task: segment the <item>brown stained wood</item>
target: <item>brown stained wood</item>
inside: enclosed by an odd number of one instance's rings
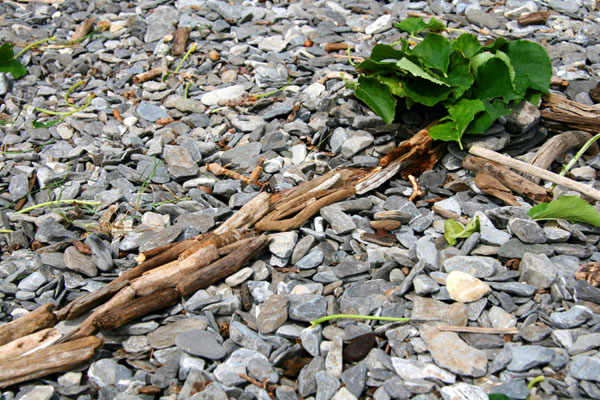
[[[0,346],[0,355],[4,358],[10,358],[17,357],[34,349],[40,346],[44,346],[45,344],[52,343],[57,340],[62,336],[60,332],[53,328],[47,328],[14,340],[4,345]]]
[[[522,15],[517,19],[519,23],[524,26],[536,24],[545,24],[550,15],[550,11],[541,11],[537,12],[534,12]]]
[[[180,297],[177,291],[174,287],[168,287],[141,297],[135,298],[120,307],[108,309],[94,317],[93,323],[94,327],[100,330],[108,330],[117,328],[133,320],[155,311],[175,304],[179,301]]]
[[[218,249],[219,256],[222,257],[227,255],[238,249],[247,245],[254,239],[254,237],[250,237],[248,238],[239,240],[239,241],[222,247]]]
[[[324,50],[329,53],[341,50],[353,49],[355,47],[350,44],[346,43],[329,43],[325,45]]]
[[[129,281],[125,280],[115,281],[113,280],[102,288],[94,292],[79,297],[61,309],[55,312],[56,315],[59,320],[68,320],[76,318],[84,314],[91,309],[99,305],[121,289],[129,284]]]
[[[543,144],[536,152],[532,160],[528,163],[543,169],[549,169],[550,166],[555,159],[572,148],[579,149],[593,136],[588,132],[582,131],[568,131],[552,137]],[[588,151],[592,155],[598,154],[598,146],[595,142]],[[542,179],[537,177],[526,177],[536,184]]]
[[[493,196],[503,201],[507,204],[513,206],[519,206],[519,203],[510,189],[503,185],[501,181],[486,171],[481,170],[476,173],[474,182],[480,190]]]
[[[575,190],[594,200],[600,200],[600,191],[582,183],[572,180],[546,170],[530,165],[526,163],[501,154],[491,150],[478,146],[473,146],[469,149],[469,153],[485,158],[489,160],[493,160],[498,163],[528,174],[533,175],[573,190]]]
[[[600,125],[598,125],[598,117],[584,117],[558,113],[550,111],[543,110],[540,112],[542,118],[546,120],[564,123],[571,128],[583,130],[593,133],[600,133]]]
[[[592,262],[590,263],[582,264],[576,272],[574,277],[578,280],[585,280],[591,285],[595,287],[600,287],[600,262]]]
[[[446,144],[442,144],[430,149],[422,155],[415,158],[409,166],[405,168],[401,171],[401,175],[402,179],[406,179],[410,175],[420,175],[429,170],[431,170],[444,155],[445,154]]]
[[[237,250],[202,269],[198,270],[191,274],[177,285],[177,291],[183,296],[190,295],[200,289],[208,286],[236,272],[248,261],[261,251],[269,243],[269,238],[265,234],[253,239],[247,246],[237,249]]]
[[[554,112],[560,114],[567,114],[569,115],[590,118],[600,117],[600,104],[591,105],[587,105],[576,101],[570,100],[563,96],[555,94],[551,94],[543,97],[544,102],[543,106],[548,107]]]
[[[432,211],[444,218],[449,219],[451,219],[464,225],[468,224],[468,219],[457,214],[453,212],[436,205],[432,205]]]
[[[447,331],[461,333],[470,333],[493,334],[518,334],[519,332],[517,328],[495,328],[481,327],[459,326],[452,326],[438,325],[437,328],[441,331]]]
[[[534,201],[539,202],[549,202],[551,199],[546,189],[528,180],[514,172],[493,161],[479,157],[467,156],[463,162],[463,167],[473,171],[483,171],[490,175],[500,182],[505,187],[517,193],[521,194]],[[502,195],[501,199],[511,205],[518,205],[515,198],[510,196]],[[480,178],[480,183],[491,182],[484,186],[493,191],[495,183],[488,178]],[[498,187],[498,194],[507,192]],[[477,183],[475,184],[483,190],[486,190]],[[498,160],[494,156],[493,160]]]
[[[193,245],[181,254],[178,259],[180,260],[188,257],[201,248],[213,245],[218,249],[231,245],[240,241],[246,239],[258,236],[256,231],[244,229],[233,229],[235,230],[228,231],[221,234],[212,235],[206,239]]]
[[[427,152],[431,147],[433,140],[428,134],[428,129],[434,124],[429,124],[427,127],[421,130],[407,140],[403,142],[395,149],[380,159],[379,166],[386,167],[391,164],[394,160],[399,159],[402,155],[404,160],[407,160],[407,155],[414,158],[417,154],[421,155]]]
[[[102,340],[94,336],[90,336],[52,346],[37,351],[29,355],[12,358],[4,358],[0,359],[0,388],[4,388],[22,382],[46,376],[53,373],[67,371],[80,364],[90,359],[94,355],[96,350],[103,344]]]
[[[130,286],[135,292],[136,296],[145,296],[162,289],[176,286],[178,282],[185,280],[187,276],[195,271],[208,265],[219,258],[219,253],[215,245],[211,245],[200,249],[188,257],[171,265],[170,267],[162,269],[157,268],[131,281]]]
[[[96,18],[97,17],[93,16],[88,18],[87,18],[82,22],[80,24],[76,29],[72,37],[71,36],[71,41],[74,42],[80,40],[86,35],[88,34],[95,22]]]
[[[37,331],[54,326],[57,322],[56,315],[52,312],[54,305],[50,303],[48,303],[6,324],[0,325],[0,345],[3,345],[17,339]]]
[[[179,27],[175,32],[172,48],[173,55],[178,56],[182,55],[186,52],[186,47],[191,28],[188,26],[184,27]]]
[[[247,203],[242,208],[226,221],[214,230],[213,232],[217,234],[221,234],[234,229],[250,227],[257,221],[267,214],[270,208],[269,201],[271,197],[270,193],[262,192]]]
[[[134,83],[142,83],[150,80],[154,78],[162,75],[162,68],[153,68],[145,72],[135,75],[133,78]]]
[[[255,224],[255,228],[260,231],[266,231],[271,230],[284,232],[293,229],[297,229],[322,208],[326,206],[343,200],[355,194],[355,188],[352,186],[341,189],[333,189],[315,192],[310,192],[303,196],[293,199],[288,203],[283,203],[275,210],[267,215]],[[295,212],[298,213],[292,217],[284,218]]]

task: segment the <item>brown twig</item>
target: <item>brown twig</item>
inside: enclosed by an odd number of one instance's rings
[[[417,181],[415,177],[412,175],[408,175],[409,183],[410,181],[413,191],[409,198],[409,201],[413,202],[416,198],[423,195],[423,192],[419,186]]]
[[[145,82],[161,75],[162,73],[162,69],[160,68],[153,68],[143,73],[138,74],[133,77],[133,81],[137,84]]]

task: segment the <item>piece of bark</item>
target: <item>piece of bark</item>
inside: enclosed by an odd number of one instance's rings
[[[48,303],[39,307],[32,311],[6,324],[0,325],[0,345],[3,345],[17,339],[37,331],[54,326],[57,322],[56,316],[52,311],[54,306],[52,303]]]
[[[102,340],[94,336],[86,337],[60,344],[54,345],[25,356],[10,358],[4,358],[0,359],[0,388],[4,388],[22,382],[46,376],[53,373],[67,371],[80,364],[90,359],[94,355],[96,350],[103,344]]]
[[[587,131],[595,134],[600,132],[600,127],[598,124],[598,117],[584,117],[565,114],[549,111],[543,110],[540,112],[543,119],[563,123],[568,126],[574,129],[578,129]]]
[[[486,171],[481,170],[476,173],[474,182],[480,190],[503,201],[507,204],[513,206],[519,206],[519,203],[510,189],[503,185],[501,181]]]
[[[161,76],[162,72],[162,69],[157,67],[158,68],[153,68],[145,72],[138,74],[133,77],[133,81],[137,84],[145,82],[159,76]]]
[[[453,212],[436,205],[432,205],[432,211],[446,219],[451,219],[464,225],[468,224],[468,219],[457,214]]]
[[[402,156],[406,157],[408,154],[412,159],[416,154],[421,155],[427,152],[431,147],[433,140],[428,134],[428,130],[434,124],[432,123],[427,126],[426,128],[422,129],[407,140],[403,142],[395,149],[381,158],[378,166],[385,167],[391,164],[394,160],[398,159]]]
[[[135,292],[136,296],[145,296],[165,288],[176,286],[178,282],[185,280],[187,276],[195,271],[208,265],[219,258],[219,254],[215,245],[211,245],[200,249],[188,257],[175,263],[168,268],[162,269],[156,269],[135,279],[130,282],[130,286]]]
[[[555,159],[572,148],[580,149],[592,136],[589,132],[581,131],[568,131],[561,134],[554,136],[545,142],[536,152],[533,158],[528,163],[543,169],[549,169],[550,166]],[[595,142],[589,149],[588,151],[590,155],[594,155],[598,154],[598,146]],[[526,176],[526,178],[537,184],[541,179],[538,177],[532,177]]]
[[[254,237],[250,237],[245,239],[239,240],[240,241],[225,246],[218,249],[219,256],[222,257],[227,255],[238,249],[247,245],[254,239]]]
[[[532,12],[521,16],[517,19],[519,23],[524,26],[536,24],[545,24],[551,13],[548,11],[540,11],[536,12]]]
[[[20,356],[38,347],[44,347],[48,343],[52,343],[59,339],[62,335],[59,331],[53,328],[47,328],[14,340],[4,345],[0,346],[0,353],[3,358],[12,358]]]
[[[115,293],[119,291],[124,287],[128,285],[129,281],[125,280],[115,281],[114,280],[109,283],[100,289],[86,295],[81,296],[68,304],[66,306],[55,312],[56,315],[59,320],[70,320],[82,315],[91,309],[99,305],[109,298]]]
[[[406,179],[410,175],[421,175],[426,171],[431,170],[444,155],[445,154],[446,144],[441,144],[437,146],[428,150],[421,155],[415,157],[412,161],[412,163],[405,168],[402,169],[401,174],[402,179]]]
[[[191,274],[177,285],[177,291],[183,296],[190,295],[200,289],[208,286],[236,272],[249,260],[261,251],[268,243],[270,239],[265,234],[253,239],[247,246],[238,249],[226,256],[221,258],[208,266]]]
[[[509,167],[528,174],[533,175],[573,190],[575,190],[594,200],[600,200],[600,191],[581,183],[540,168],[528,164],[480,146],[472,146],[469,150],[470,153],[496,162]]]
[[[592,262],[590,263],[582,264],[576,272],[574,277],[578,280],[585,280],[591,285],[595,287],[600,287],[600,262]]]
[[[96,18],[95,16],[90,16],[92,17],[87,18],[82,22],[80,24],[76,29],[71,39],[72,42],[78,41],[88,34],[95,22]]]
[[[524,196],[536,202],[549,202],[551,198],[546,189],[530,181],[518,174],[493,161],[479,157],[467,156],[463,161],[463,167],[469,170],[485,172],[494,178],[494,180],[483,175],[479,179],[476,183],[479,188],[493,195],[512,205],[518,205],[518,203],[510,191],[511,190]],[[495,189],[497,184],[496,180],[502,184]],[[495,191],[497,194],[493,194],[488,191]],[[509,189],[501,189],[504,187]]]
[[[576,101],[570,100],[563,96],[555,94],[551,94],[543,96],[543,106],[548,107],[553,111],[560,114],[568,114],[574,116],[578,116],[590,118],[600,117],[600,104],[590,105],[584,104]]]
[[[108,309],[94,317],[93,324],[96,329],[103,330],[108,330],[117,328],[129,322],[152,312],[175,304],[179,301],[180,297],[175,287],[168,287],[141,297],[135,298],[131,300],[119,307]]]
[[[186,50],[187,41],[191,30],[189,26],[179,27],[175,32],[172,48],[172,52],[174,56],[179,56],[184,54]]]

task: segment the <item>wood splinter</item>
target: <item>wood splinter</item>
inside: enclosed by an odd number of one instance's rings
[[[242,181],[245,185],[256,184],[263,170],[264,158],[259,158],[256,166],[250,175],[247,177],[237,172],[228,169],[216,163],[209,163],[206,168],[211,172],[216,175],[222,175],[232,179],[238,180]]]
[[[408,179],[411,184],[413,191],[409,198],[409,202],[414,202],[415,198],[419,197],[423,195],[423,192],[419,186],[418,183],[416,179],[413,175],[408,175]]]

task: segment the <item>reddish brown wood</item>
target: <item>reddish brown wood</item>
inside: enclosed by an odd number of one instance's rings
[[[53,327],[57,323],[57,319],[52,310],[54,306],[52,303],[48,303],[39,307],[33,311],[18,318],[6,324],[0,325],[0,345],[3,345],[17,339],[42,329]]]

